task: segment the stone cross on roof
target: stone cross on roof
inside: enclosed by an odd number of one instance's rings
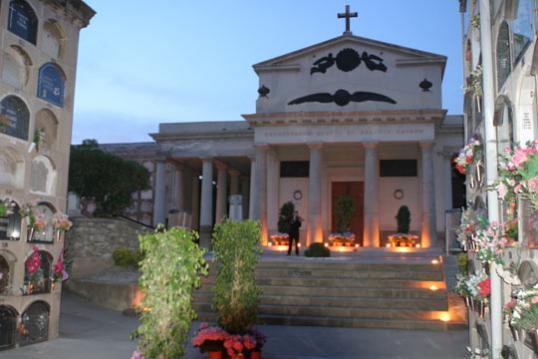
[[[347,5],[345,7],[345,13],[338,13],[337,16],[338,19],[345,18],[346,20],[346,32],[345,30],[344,34],[351,34],[350,25],[350,19],[352,18],[356,18],[358,17],[358,13],[356,12],[350,12],[350,7],[351,6]]]

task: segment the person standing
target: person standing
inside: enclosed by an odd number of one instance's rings
[[[289,228],[288,233],[289,237],[289,241],[288,256],[291,255],[292,248],[293,244],[294,241],[295,243],[295,251],[297,256],[299,255],[299,251],[298,247],[299,241],[299,230],[302,224],[302,218],[299,216],[298,211],[295,210],[289,224]]]

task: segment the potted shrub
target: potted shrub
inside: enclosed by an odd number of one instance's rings
[[[304,255],[307,257],[330,257],[331,253],[329,249],[325,247],[322,243],[312,243],[309,247],[305,252]]]
[[[356,237],[350,230],[351,222],[356,210],[352,197],[348,195],[342,195],[336,199],[335,209],[336,227],[337,232],[330,234],[328,238],[329,244],[331,246],[353,246],[355,242]]]
[[[397,233],[388,237],[390,247],[410,247],[421,246],[418,242],[418,236],[409,234],[410,228],[411,218],[411,214],[409,208],[404,205],[399,208],[396,216],[397,224]]]
[[[173,359],[184,356],[184,345],[189,333],[192,321],[197,316],[192,307],[192,290],[200,285],[200,275],[207,275],[207,266],[203,256],[205,251],[196,244],[197,237],[195,233],[183,228],[173,228],[166,231],[159,227],[155,232],[139,236],[141,250],[145,253],[140,265],[141,275],[139,285],[143,295],[140,307],[140,326],[132,335],[139,338],[138,350],[133,354],[133,358],[160,359]]]

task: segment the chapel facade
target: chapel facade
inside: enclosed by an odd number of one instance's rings
[[[31,344],[57,337],[60,311],[61,278],[54,278],[54,266],[61,260],[63,251],[63,235],[54,225],[53,217],[66,211],[68,169],[73,117],[73,110],[79,31],[88,25],[95,12],[82,1],[38,0],[11,0],[0,3],[0,260],[0,350]],[[36,215],[31,218],[29,208]]]
[[[465,204],[463,179],[453,170],[452,159],[463,143],[463,117],[448,115],[442,105],[442,83],[447,57],[356,36],[346,29],[342,36],[253,65],[259,84],[255,113],[243,115],[244,121],[181,123],[161,123],[157,133],[151,134],[156,143],[102,145],[104,149],[130,159],[138,159],[134,152],[147,150],[154,153],[150,160],[146,152],[139,160],[152,172],[152,189],[135,195],[136,199],[145,198],[146,206],[131,209],[129,215],[148,224],[166,223],[200,229],[202,245],[209,247],[211,228],[225,217],[259,220],[262,224],[263,244],[270,244],[270,236],[277,232],[279,207],[291,200],[304,220],[301,237],[302,245],[325,241],[336,228],[335,202],[342,194],[353,198],[355,211],[350,228],[360,246],[384,247],[387,235],[396,232],[396,213],[403,204],[411,211],[411,232],[419,235],[422,247],[433,246],[445,233],[445,212]],[[153,201],[153,210],[148,212],[147,201]]]

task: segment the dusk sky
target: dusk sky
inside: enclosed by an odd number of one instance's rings
[[[85,0],[97,13],[89,27],[81,31],[76,89],[73,143],[78,143],[87,138],[95,138],[101,143],[151,141],[148,133],[156,133],[160,122],[219,121],[242,120],[241,114],[254,113],[258,87],[257,78],[251,66],[255,63],[339,36],[344,29],[344,20],[336,20],[336,14],[343,11],[346,4],[359,13],[359,19],[352,19],[352,30],[355,35],[449,56],[443,84],[443,107],[453,114],[462,113],[462,83],[459,4],[457,0],[380,0],[376,1],[306,0],[270,0],[197,1],[175,0],[132,1]]]

